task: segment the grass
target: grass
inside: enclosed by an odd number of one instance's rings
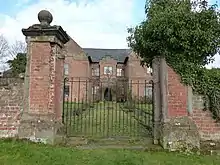
[[[68,118],[66,118],[67,131],[70,136],[75,136],[98,137],[115,137],[119,136],[132,137],[141,137],[148,136],[148,132],[144,126],[140,124],[140,120],[142,124],[151,126],[150,119],[151,121],[151,115],[147,114],[142,114],[130,111],[124,107],[126,106],[118,103],[110,102],[101,103],[97,103],[90,105],[86,104],[82,104],[72,103],[69,104],[67,110],[67,103],[65,111],[68,113]],[[139,109],[144,109],[140,107],[145,107],[145,111],[149,112],[149,108],[146,110],[146,106],[142,105],[138,105]],[[78,113],[76,116],[76,111]]]
[[[126,102],[124,105],[125,108],[135,107],[135,108],[143,110],[143,111],[152,113],[152,111],[153,107],[151,106],[154,104],[149,104],[141,103],[131,102],[133,103]]]
[[[117,149],[118,150],[108,149],[81,150],[77,149],[60,147],[59,146],[55,147],[41,144],[34,144],[27,142],[20,142],[12,141],[14,142],[0,140],[0,164],[3,165],[216,165],[220,164],[220,157],[214,156],[208,156],[188,155],[178,153],[158,152],[151,152],[137,151]]]

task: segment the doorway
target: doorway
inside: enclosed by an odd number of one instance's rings
[[[104,100],[108,101],[112,101],[112,96],[111,89],[110,88],[106,88],[104,92]]]

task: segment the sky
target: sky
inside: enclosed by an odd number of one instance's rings
[[[133,27],[142,21],[145,17],[144,11],[145,1],[147,0],[6,0],[0,0],[0,34],[3,34],[8,41],[12,44],[16,40],[26,41],[21,31],[22,28],[27,28],[33,24],[39,23],[37,16],[38,12],[43,9],[49,10],[53,16],[53,20],[52,25],[61,25],[66,32],[82,47],[104,48],[128,48],[126,38],[128,36],[127,29],[129,27]],[[214,63],[210,67],[214,66],[215,67],[220,65],[220,57],[218,54]],[[209,0],[213,2],[218,1],[220,6],[220,0]]]

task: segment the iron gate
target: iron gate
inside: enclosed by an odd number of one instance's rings
[[[145,80],[141,81],[128,81],[127,79],[123,79],[111,81],[102,81],[90,79],[91,80],[76,78],[65,78],[64,83],[64,91],[63,114],[63,123],[65,124],[67,136],[82,137],[95,137],[99,138],[120,137],[148,137],[152,135],[153,119],[153,88],[152,83]]]

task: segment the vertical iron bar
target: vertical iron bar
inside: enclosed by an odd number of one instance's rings
[[[116,118],[117,127],[116,125],[117,129],[117,131],[120,131],[115,133],[118,135],[119,134],[121,133],[121,119],[120,121],[121,117],[121,112],[124,108],[124,104],[123,107],[120,102],[119,105],[120,103],[119,108],[120,109],[116,110],[116,113],[120,113],[118,114],[118,118]],[[120,136],[121,135],[119,135],[119,136]]]
[[[145,116],[148,116],[148,107],[149,109],[148,104],[146,98],[147,100],[147,92],[146,87],[147,89],[146,85],[147,83],[145,79],[144,90],[145,93],[144,98],[144,107],[146,114],[145,112],[146,115]],[[145,117],[144,124],[148,126],[148,121]],[[149,117],[147,117],[147,118],[148,118]]]
[[[113,110],[114,107],[113,106],[114,104],[113,91],[112,87],[113,89],[113,83],[111,86],[109,96],[110,94],[110,103],[108,103],[112,105],[109,106],[109,113],[108,118],[109,122],[108,127],[109,125],[108,133],[109,131],[109,137],[111,137],[112,130],[112,126],[113,120],[112,122],[110,117],[114,115],[112,114],[111,114]]]
[[[133,98],[133,85],[136,85],[132,83],[134,82],[131,80],[130,83],[130,88],[129,93],[130,91],[129,96],[129,110],[131,114],[132,118],[133,122],[134,120],[133,130],[134,138],[135,136],[135,131],[136,133],[135,126],[136,121],[135,116],[135,111],[134,107],[133,103],[134,105]]]
[[[148,126],[148,133],[149,134],[150,133],[150,129],[149,128],[151,128],[151,125],[152,121],[151,123],[152,117],[151,119],[152,114],[151,107],[152,109],[150,99],[151,99],[149,85],[148,81],[147,83],[147,99],[146,103],[147,109],[146,107],[147,111],[147,115],[146,113],[147,117],[146,125]]]
[[[71,134],[73,129],[72,126],[72,117],[74,117],[73,114],[74,111],[73,106],[73,102],[72,98],[73,92],[73,78],[71,78],[71,84],[70,82],[71,87],[70,88],[71,92],[70,92],[71,94],[70,98],[71,102],[71,104],[70,108],[71,106],[70,111],[70,122],[69,120],[70,124],[69,122],[70,126],[70,134]]]
[[[97,89],[96,82],[94,88],[93,101],[93,105],[91,111],[92,109],[92,117],[91,115],[92,122],[91,126],[92,124],[92,136],[96,136],[96,130],[94,126],[95,126],[95,119],[96,105],[96,101]]]
[[[112,114],[113,114],[112,117],[112,125],[113,127],[112,128],[113,136],[116,136],[117,131],[117,127],[118,121],[117,122],[118,114],[118,102],[120,105],[120,101],[118,99],[118,92],[119,88],[118,90],[118,84],[116,80],[115,92],[116,104],[115,105],[116,107],[111,110],[113,111]]]
[[[80,105],[79,103],[80,107],[80,113],[82,117],[83,121],[82,119],[83,122],[82,127],[82,135],[84,136],[85,135],[86,136],[87,135],[84,130],[85,130],[85,126],[86,122],[85,117],[86,119],[86,113],[84,113],[84,107],[85,105],[84,100],[84,96],[83,93],[81,97],[83,98],[80,98]],[[81,82],[82,88],[85,81],[83,79]],[[83,90],[83,88],[79,90],[82,92]]]
[[[88,82],[87,78],[86,80],[85,84],[86,82],[85,87],[86,85],[85,90],[85,98],[86,96],[85,101],[85,107],[86,105],[85,109],[85,113],[84,111],[85,115],[85,120],[86,118],[85,122],[84,127],[84,132],[86,132],[87,128],[87,121],[86,116],[86,112],[88,108],[88,101],[87,97],[88,97],[87,93],[88,87],[87,88]]]
[[[152,99],[151,106],[151,115],[152,113],[151,117],[152,125],[151,123],[152,130],[151,134],[153,137],[153,132],[155,124],[155,120],[154,115],[155,111],[154,113],[154,84],[152,81],[151,83],[152,87],[151,85],[152,90],[150,91],[152,91],[151,94],[151,101]]]
[[[95,103],[95,107],[93,111],[94,111],[95,115],[94,116],[94,120],[95,124],[94,122],[95,126],[95,135],[97,136],[98,135],[97,126],[97,112],[98,108],[99,96],[99,87],[97,84],[97,89],[95,99],[96,99]]]
[[[64,118],[66,117],[64,117],[65,113],[65,79],[64,77],[63,88],[63,104],[62,117],[62,123],[65,124]]]
[[[103,104],[101,103],[99,107],[99,113],[100,111],[99,118],[99,123],[100,135],[101,135],[103,131],[102,128],[102,123],[103,125],[102,120],[102,113],[103,109],[102,108]],[[100,82],[100,87],[101,91],[100,89],[101,97],[101,102],[103,102],[103,89],[102,82]]]
[[[125,114],[123,113],[126,113],[124,109],[121,109],[122,117],[122,133],[124,136],[125,132],[125,120],[124,122],[125,118]],[[120,117],[119,121],[121,119]]]
[[[116,94],[117,92],[115,88],[116,88],[117,81],[116,79],[116,84],[112,86],[111,93],[112,101],[111,116],[110,122],[111,124],[110,131],[110,135],[113,136],[114,132],[114,120],[116,116],[115,115],[117,105],[117,101]]]
[[[133,120],[133,116],[132,101],[131,97],[132,95],[132,79],[129,83],[129,80],[128,82],[127,86],[128,84],[127,98],[128,99],[127,102],[127,106],[128,110],[127,111],[129,114],[131,118],[131,120]],[[133,133],[135,129],[133,127]],[[133,134],[132,136],[134,136]]]
[[[144,82],[141,82],[141,86],[140,89],[141,87],[140,101],[140,106],[141,116],[141,120],[142,124],[145,124],[145,117],[146,113],[145,115],[146,111],[144,99],[145,95],[144,97],[145,93],[145,84],[144,86],[145,82],[145,79]],[[142,92],[143,89],[143,94]]]
[[[92,114],[91,115],[93,116],[90,116],[92,121],[91,122],[91,126],[92,128],[91,129],[92,133],[91,131],[93,137],[94,135],[94,131],[93,127],[94,123],[93,125],[94,121],[94,111],[95,103],[94,105],[95,101],[94,99],[95,99],[94,95],[95,97],[95,91],[96,93],[95,89],[96,85],[93,81],[93,89],[92,102]],[[91,109],[90,110],[91,112]]]
[[[109,108],[110,94],[111,91],[109,87],[110,78],[107,79],[109,79],[107,84],[108,84],[107,90],[108,88],[108,92],[107,95],[108,93],[107,107],[107,124],[106,122],[107,126],[107,135],[109,138]]]
[[[125,86],[124,90],[124,94],[126,91],[126,102],[123,102],[123,107],[127,106],[126,107],[126,110],[122,109],[122,113],[126,113],[125,112],[129,113],[130,111],[130,105],[129,107],[130,101],[130,92],[131,84],[130,84],[128,79],[127,78],[124,82],[124,86]],[[125,90],[126,89],[128,90]]]
[[[80,101],[80,90],[81,92],[80,87],[81,83],[80,85],[81,81],[79,77],[78,84],[78,97],[77,106],[79,113],[78,111],[80,118],[81,116],[80,125],[80,135],[82,135],[83,129],[82,131],[83,119],[83,115],[81,114]]]
[[[131,133],[132,135],[132,121],[136,122],[135,121],[134,119],[133,121],[133,115],[132,117],[133,111],[132,113],[133,109],[133,105],[132,104],[133,104],[133,100],[131,99],[131,107],[130,105],[131,110],[127,111],[127,122],[129,119],[129,131],[128,129],[129,133],[129,137]],[[131,90],[131,97],[132,95],[132,81],[131,79],[131,83],[130,85],[131,87],[130,86]]]
[[[105,109],[106,105],[105,104],[106,104],[105,95],[105,90],[107,89],[104,89],[104,105],[102,112],[103,110],[102,118],[103,116],[103,136],[105,136],[105,130],[106,132],[105,127],[106,122],[105,119]],[[105,84],[104,86],[106,86]]]
[[[78,128],[79,122],[79,118],[77,118],[78,112],[77,111],[76,98],[75,100],[76,94],[77,93],[74,93],[73,108],[74,113],[73,114],[73,119],[74,127],[73,125],[74,130],[74,134],[78,134],[79,133],[78,130],[79,132]],[[75,83],[77,82],[73,79],[75,78],[72,79],[74,89],[76,87]]]
[[[90,129],[91,131],[91,122],[90,109],[92,105],[92,101],[93,89],[93,83],[92,85],[93,81],[94,80],[89,80],[89,100],[88,111],[88,115],[87,113],[88,117],[88,124],[87,131],[88,129],[91,135]]]
[[[69,136],[68,127],[68,121],[69,107],[69,95],[68,93],[67,99],[66,112],[66,130],[67,136]],[[68,79],[67,78],[67,80],[68,80]]]
[[[137,116],[138,120],[137,118],[138,123],[137,121],[138,125],[138,133],[139,131],[138,135],[139,137],[142,132],[142,127],[144,126],[141,126],[142,122],[140,119],[140,113],[143,113],[140,111],[139,102],[139,79],[138,81],[137,84],[138,82],[137,87],[137,96],[138,94],[137,100],[134,101],[137,101],[137,108],[135,103],[136,114],[137,112]]]

